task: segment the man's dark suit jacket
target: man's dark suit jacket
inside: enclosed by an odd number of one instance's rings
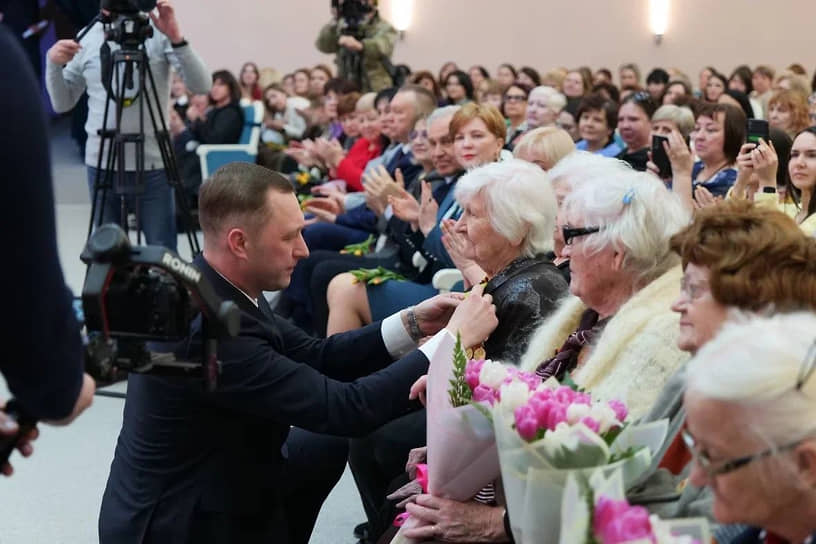
[[[161,542],[286,542],[286,521],[281,513],[278,475],[285,467],[285,458],[281,451],[291,425],[321,433],[359,437],[411,409],[407,396],[412,383],[427,371],[428,359],[417,349],[393,364],[383,342],[379,323],[323,340],[314,339],[280,318],[275,317],[263,298],[258,309],[247,297],[220,276],[201,256],[194,261],[221,297],[235,301],[242,311],[239,337],[220,341],[218,352],[222,367],[217,390],[210,394],[192,380],[134,374],[129,377],[123,424],[102,503],[99,526],[102,543]],[[186,348],[191,358],[199,355],[199,326],[195,328]],[[218,519],[218,535],[206,529],[208,520]],[[245,527],[257,527],[260,521],[262,528],[253,533]]]

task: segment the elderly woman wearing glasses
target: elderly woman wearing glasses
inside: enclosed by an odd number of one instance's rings
[[[671,306],[680,316],[677,344],[680,349],[693,355],[702,349],[728,321],[741,319],[748,313],[789,312],[799,310],[816,311],[816,240],[801,232],[793,220],[784,213],[742,200],[729,200],[698,211],[692,223],[672,238],[671,247],[681,256],[684,272],[679,296]],[[694,486],[686,486],[678,502],[663,504],[666,494],[675,493],[677,480],[662,471],[634,491],[640,502],[650,502],[650,497],[660,497],[659,512],[669,517],[701,515],[710,515],[710,497]],[[670,418],[670,437],[677,437],[686,417],[682,404],[685,385],[685,368],[680,368],[668,381],[646,418],[650,420]],[[667,441],[668,451],[659,465],[682,479],[688,475],[687,452],[679,438]]]
[[[572,296],[564,301],[555,315],[544,323],[535,334],[522,361],[522,368],[536,371],[543,378],[554,376],[560,379],[570,372],[578,384],[601,398],[617,398],[626,402],[634,418],[640,417],[649,409],[667,379],[688,357],[676,347],[677,317],[670,310],[671,302],[678,296],[681,271],[678,257],[670,249],[669,238],[687,224],[689,217],[679,200],[649,175],[610,166],[607,171],[597,169],[565,198],[562,211],[563,256],[570,259]]]
[[[734,539],[719,541],[737,543],[811,543],[816,541],[816,342],[816,316],[812,313],[795,313],[730,325],[704,347],[688,365],[685,404],[688,415],[684,438],[695,460],[689,481],[696,486],[709,486],[713,493],[713,513],[718,522],[729,524],[747,524],[753,527]]]

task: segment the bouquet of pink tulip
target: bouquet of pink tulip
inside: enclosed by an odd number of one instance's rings
[[[651,515],[643,506],[632,506],[624,499],[623,474],[618,470],[607,477],[600,471],[595,472],[588,479],[575,473],[569,475],[562,499],[562,514],[559,544],[698,544],[711,542],[707,521],[703,518],[696,518],[672,520],[661,520],[657,515]]]
[[[631,484],[650,467],[653,453],[659,449],[665,439],[667,428],[666,420],[637,426],[627,421],[628,411],[624,404],[615,400],[602,401],[585,392],[577,391],[552,379],[531,388],[532,383],[517,374],[509,382],[501,385],[492,406],[492,413],[505,495],[515,541],[520,544],[558,541],[560,499],[568,476],[571,472],[586,473],[600,468],[605,471],[621,470],[625,483]]]
[[[472,393],[464,378],[469,363],[459,340],[443,330],[428,342],[425,351],[431,353],[427,384],[427,476],[423,488],[424,492],[439,497],[462,501],[470,500],[484,487],[498,478],[500,473],[499,462],[492,422],[485,414],[486,410],[482,404],[473,402]],[[391,544],[411,544],[415,541],[405,537],[402,532],[421,523],[416,518],[404,516],[398,522],[401,528]],[[490,361],[480,361],[484,365]]]

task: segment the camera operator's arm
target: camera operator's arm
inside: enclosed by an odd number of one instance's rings
[[[8,286],[4,299],[4,310],[10,319],[0,334],[3,350],[0,367],[10,390],[26,413],[35,419],[68,422],[89,405],[94,383],[83,374],[83,346],[72,306],[72,297],[65,284],[58,258],[50,161],[45,115],[39,102],[39,89],[34,75],[15,38],[0,26],[0,97],[0,115],[9,130],[0,131],[0,160],[7,183],[0,184],[0,244],[12,252],[6,265],[0,268],[0,285]]]
[[[75,41],[71,40],[59,40],[47,51],[46,59],[45,83],[50,100],[55,112],[62,113],[69,111],[74,107],[86,89],[86,82],[82,72],[83,54],[82,46]]]
[[[316,48],[323,53],[336,53],[339,49],[338,41],[340,37],[337,19],[336,18],[322,27],[315,44]]]
[[[364,57],[378,59],[383,57],[390,58],[393,52],[398,35],[396,29],[385,20],[376,18],[374,34],[370,37],[363,39],[361,43]]]
[[[185,40],[176,17],[174,8],[168,0],[158,0],[156,7],[150,14],[151,19],[156,28],[167,37],[170,43],[164,50],[168,60],[179,74],[189,90],[195,94],[204,94],[209,92],[211,85],[211,76],[207,67],[201,58]]]

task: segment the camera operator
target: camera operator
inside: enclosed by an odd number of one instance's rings
[[[80,44],[74,40],[58,40],[47,52],[46,85],[54,110],[59,113],[71,110],[87,88],[88,95],[88,119],[85,126],[88,136],[85,156],[90,192],[93,199],[99,152],[99,141],[108,93],[103,83],[100,48],[106,42],[112,52],[119,48],[118,44],[106,41],[102,24],[94,24]],[[166,115],[170,95],[171,67],[175,68],[192,92],[205,94],[210,90],[211,81],[209,71],[201,59],[185,40],[169,0],[158,0],[155,10],[149,13],[155,31],[152,37],[146,39],[144,45],[152,70],[160,103],[153,106]],[[147,243],[159,245],[175,250],[177,243],[173,187],[169,185],[156,138],[147,112],[145,112],[145,154],[144,193],[129,201],[129,206],[137,211]],[[126,133],[139,132],[139,102],[150,89],[148,84],[132,104],[122,109],[121,132]],[[97,213],[102,213],[102,223],[112,222],[121,223],[120,198],[109,190],[105,200],[105,210],[97,209]],[[127,145],[125,155],[126,183],[133,186],[136,182],[134,145]],[[115,103],[111,100],[106,129],[114,129],[116,121]],[[103,14],[117,16],[104,10]],[[104,178],[105,172],[100,172],[100,179]]]
[[[273,313],[261,292],[285,288],[297,261],[309,254],[301,234],[305,220],[290,182],[280,174],[251,163],[232,163],[219,168],[199,191],[199,215],[204,236],[204,253],[193,262],[221,298],[235,302],[241,311],[239,336],[219,340],[218,353],[221,369],[216,390],[210,393],[189,381],[151,375],[130,374],[123,422],[101,508],[99,528],[101,543],[164,542],[307,544],[321,505],[345,468],[348,437],[364,435],[415,407],[408,399],[409,387],[428,369],[428,359],[424,352],[436,343],[432,340],[416,351],[416,341],[444,329],[461,334],[463,345],[476,345],[487,337],[497,324],[492,300],[477,288],[469,297],[459,294],[440,295],[366,327],[318,341]],[[188,359],[200,354],[201,327],[199,322],[176,355]]]
[[[17,40],[5,27],[0,26],[0,113],[5,126],[0,132],[0,166],[3,170],[4,181],[0,190],[0,244],[7,249],[7,260],[0,269],[0,285],[6,286],[3,299],[5,313],[10,321],[4,323],[0,337],[3,353],[0,359],[0,370],[17,402],[19,411],[30,418],[56,424],[68,424],[91,404],[94,387],[93,379],[83,373],[83,348],[78,326],[73,313],[71,295],[65,284],[58,258],[46,119],[39,98],[39,90],[34,73]],[[0,410],[0,437],[8,440],[19,433],[19,425]],[[38,435],[35,429],[16,443],[22,455],[31,455],[31,442]],[[12,474],[12,467],[6,463],[0,470],[7,476]]]
[[[332,21],[322,28],[316,42],[316,47],[323,53],[337,53],[335,61],[338,67],[338,77],[356,82],[363,92],[376,91],[392,86],[392,78],[390,74],[392,67],[390,60],[398,33],[389,23],[379,17],[375,0],[339,0],[332,3]]]

